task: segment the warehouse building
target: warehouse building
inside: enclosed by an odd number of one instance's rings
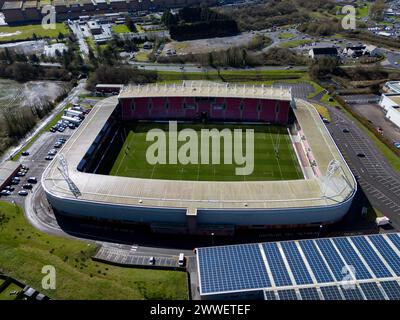
[[[386,118],[393,122],[396,126],[400,128],[400,94],[394,93],[396,94],[383,94],[379,103],[381,107],[385,110],[386,114]]]

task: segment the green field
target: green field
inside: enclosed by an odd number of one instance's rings
[[[33,228],[25,219],[23,209],[10,203],[0,201],[0,271],[38,290],[54,299],[82,300],[95,299],[187,299],[188,295],[186,273],[182,272],[153,270],[147,269],[124,268],[93,261],[91,257],[95,254],[98,246],[86,242],[48,235]],[[56,290],[43,290],[41,284],[43,275],[41,272],[44,265],[53,265],[56,270]],[[3,290],[0,299],[14,298]]]
[[[290,33],[280,33],[279,36],[280,39],[289,39],[294,37],[294,34]]]
[[[111,170],[109,175],[157,179],[203,181],[262,181],[303,179],[302,173],[285,127],[265,125],[190,124],[178,123],[178,131],[188,128],[196,130],[199,151],[200,145],[200,129],[243,129],[242,138],[242,150],[245,155],[245,129],[254,129],[254,169],[252,174],[246,175],[237,175],[235,169],[242,166],[236,164],[234,160],[232,164],[224,164],[224,140],[220,138],[220,164],[179,164],[149,164],[146,158],[146,151],[155,141],[146,141],[147,132],[151,129],[156,128],[164,130],[168,141],[169,137],[167,123],[149,123],[132,125],[124,129],[127,137]],[[169,159],[168,146],[163,145],[163,150]],[[178,149],[186,143],[186,142],[178,142]],[[210,139],[209,148],[212,155],[212,144]],[[275,149],[279,150],[276,156]]]
[[[5,26],[0,27],[0,42],[1,42],[32,39],[34,34],[39,38],[49,37],[50,38],[55,38],[61,33],[65,35],[69,35],[69,30],[64,23],[57,23],[55,29],[51,29],[47,30],[43,28],[41,24],[34,25],[18,26],[13,27]]]
[[[129,28],[125,25],[113,25],[112,27],[112,31],[116,33],[127,33],[131,32]]]
[[[279,46],[285,48],[293,48],[297,47],[301,45],[306,45],[311,43],[314,41],[307,39],[301,39],[297,40],[292,40],[281,43]]]
[[[15,300],[15,299],[17,295],[11,295],[10,293],[14,291],[17,292],[21,291],[23,288],[14,283],[10,283],[1,293],[0,291],[0,300]]]

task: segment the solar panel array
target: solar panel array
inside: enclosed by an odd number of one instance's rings
[[[263,243],[201,248],[197,249],[197,256],[200,291],[201,296],[215,295],[262,290],[265,300],[400,300],[400,233],[393,233],[384,235],[374,235]]]

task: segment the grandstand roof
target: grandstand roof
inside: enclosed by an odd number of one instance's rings
[[[200,293],[204,297],[225,294],[236,294],[263,290],[265,300],[393,300],[400,300],[400,238],[399,233],[374,235],[291,241],[235,245],[200,248],[196,249],[197,253],[197,265]]]
[[[313,106],[301,100],[297,101],[297,106],[294,111],[308,142],[313,150],[315,159],[321,172],[325,172],[330,161],[335,158],[341,165],[342,171],[341,176],[346,177],[346,181],[341,178],[336,183],[334,188],[324,184],[324,177],[315,177],[310,179],[281,181],[221,182],[161,180],[156,180],[92,174],[80,172],[76,169],[81,160],[114,110],[118,102],[117,96],[101,100],[89,114],[86,119],[60,151],[66,158],[68,165],[70,178],[77,185],[82,195],[78,199],[103,203],[113,203],[138,206],[188,208],[242,209],[291,208],[337,205],[352,197],[356,188],[355,180],[317,112]],[[58,169],[59,164],[57,156],[43,174],[42,182],[45,190],[55,196],[65,198],[75,198]],[[176,96],[178,91],[161,89],[165,86],[141,86],[125,89],[122,97],[133,95],[149,96],[153,93],[161,96],[168,95]],[[257,94],[266,98],[265,92],[278,92],[273,90],[256,88],[252,91],[251,86],[249,90],[238,89],[237,95],[252,98]],[[206,86],[195,90],[197,96],[203,92],[204,94],[235,95],[228,88],[220,90]],[[181,87],[179,94],[193,95],[193,86]],[[289,99],[290,94],[286,91],[283,95]]]
[[[120,98],[145,97],[158,97],[181,96],[216,97],[244,97],[251,98],[276,99],[290,101],[292,100],[292,95],[290,89],[279,88],[268,86],[245,85],[237,84],[224,84],[206,81],[186,81],[181,84],[156,84],[128,86],[120,93]]]

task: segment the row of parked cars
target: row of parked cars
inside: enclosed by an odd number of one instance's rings
[[[65,120],[61,120],[57,122],[57,124],[50,128],[50,132],[54,133],[57,132],[63,133],[66,129],[67,127],[71,129],[75,129],[76,127],[76,125]]]
[[[47,155],[44,159],[49,161],[53,160],[55,155],[56,155],[58,151],[57,150],[62,147],[62,146],[66,141],[66,139],[64,138],[59,138],[55,143],[52,149],[49,150]]]
[[[2,190],[0,191],[0,195],[3,196],[8,196],[12,195],[16,188],[16,186],[20,184],[21,180],[21,178],[25,177],[29,170],[29,167],[25,165],[21,165],[21,168],[11,180],[11,184],[7,186]],[[38,182],[37,178],[32,176],[33,177],[28,177],[26,181],[27,183],[22,184],[22,189],[17,193],[21,196],[25,196],[29,195],[27,190],[29,190],[33,189],[33,185],[37,183]]]

